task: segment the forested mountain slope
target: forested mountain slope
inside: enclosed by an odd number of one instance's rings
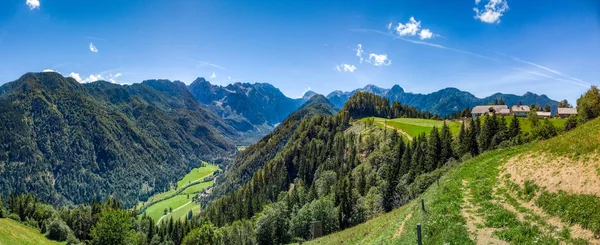
[[[471,108],[478,105],[487,105],[501,99],[509,106],[518,104],[520,102],[525,105],[536,104],[542,106],[548,104],[556,111],[558,102],[551,99],[544,95],[539,95],[529,92],[521,96],[508,94],[497,93],[484,98],[478,98],[471,93],[454,88],[447,88],[427,94],[422,94],[405,92],[398,84],[389,89],[380,88],[374,85],[369,85],[349,92],[335,91],[326,96],[335,105],[340,107],[353,95],[358,92],[366,92],[373,93],[386,98],[392,101],[397,101],[403,104],[415,107],[420,110],[426,111],[443,116],[450,115],[458,112],[468,107]]]
[[[302,120],[319,115],[332,116],[339,110],[333,106],[323,95],[314,95],[304,104],[290,115],[274,129],[275,130],[256,143],[242,151],[228,168],[224,175],[220,176],[217,180],[218,185],[213,188],[213,194],[210,198],[216,198],[228,193],[232,190],[237,189],[248,182],[254,173],[281,151],[291,136]]]
[[[102,200],[111,195],[121,200],[128,207],[156,191],[166,189],[168,185],[193,167],[198,167],[202,160],[215,161],[234,154],[235,147],[219,134],[232,136],[235,132],[218,118],[197,104],[182,84],[165,81],[150,81],[130,86],[122,86],[101,82],[83,85],[71,78],[66,78],[57,73],[27,73],[17,80],[3,85],[0,89],[0,136],[0,193],[5,196],[12,192],[19,193],[29,192],[46,202],[56,205],[89,202],[93,199]]]

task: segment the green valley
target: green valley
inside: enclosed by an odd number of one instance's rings
[[[141,211],[138,211],[140,217],[146,215],[151,218],[158,224],[163,220],[171,218],[176,219],[180,219],[187,218],[189,210],[197,213],[200,209],[200,204],[194,201],[200,193],[209,188],[214,184],[214,178],[221,169],[216,165],[205,162],[203,162],[201,167],[193,169],[181,179],[170,190],[154,195],[149,198],[147,202],[142,202],[138,203],[137,208]]]

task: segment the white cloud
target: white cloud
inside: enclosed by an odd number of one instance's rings
[[[81,82],[82,80],[79,74],[74,72],[71,72],[69,75],[69,77],[71,77],[75,79],[76,81]]]
[[[388,30],[391,30],[392,26],[392,22],[391,22],[387,24],[386,27]]]
[[[362,48],[362,46],[363,45],[359,44],[357,46],[356,52],[356,56],[360,58],[360,63],[362,63],[364,59],[363,60],[362,54],[363,56],[364,52]]]
[[[378,54],[371,53],[369,56],[369,62],[374,64],[376,66],[388,66],[391,64],[391,60],[388,59],[387,54],[382,54],[378,55]]]
[[[485,23],[500,23],[500,17],[504,15],[502,14],[509,9],[507,2],[507,0],[488,0],[488,3],[484,6],[484,10],[476,6],[473,10],[476,12],[475,18],[480,20]],[[476,0],[475,3],[477,6],[482,1],[480,0]]]
[[[414,19],[414,17],[410,17],[410,21],[404,24],[400,23],[399,22],[396,28],[396,30],[397,34],[401,36],[415,36],[420,28],[421,28],[421,22]]]
[[[87,83],[94,82],[99,80],[103,80],[105,79],[101,76],[103,75],[97,74],[92,74],[87,78],[82,80],[81,82],[83,83]]]
[[[231,78],[232,77],[228,76],[228,80],[231,80]]]
[[[211,78],[216,78],[216,75],[214,71],[210,77]]]
[[[56,72],[54,70],[50,69],[44,69],[43,72]]]
[[[31,10],[35,9],[39,9],[40,5],[40,4],[39,0],[26,0],[26,5],[28,5],[30,9]]]
[[[340,72],[353,72],[357,69],[354,65],[344,64],[339,64],[341,65],[336,65],[335,69]]]
[[[118,73],[113,77],[117,78],[121,76],[123,74],[119,73]]]
[[[419,34],[420,39],[422,40],[426,39],[430,39],[433,35],[433,33],[428,29],[422,29]]]
[[[89,44],[90,51],[93,51],[91,52],[97,53],[98,51],[98,50],[94,44],[92,43]]]
[[[431,37],[436,36],[438,35],[433,33],[428,29],[422,29],[421,25],[421,21],[416,21],[414,17],[410,17],[409,22],[402,24],[404,23],[398,23],[398,25],[395,29],[397,35],[402,36],[414,36],[418,35],[419,36],[421,40],[433,38]],[[390,30],[390,28],[387,29]]]

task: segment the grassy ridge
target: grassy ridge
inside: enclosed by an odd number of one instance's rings
[[[62,244],[48,239],[36,229],[26,226],[20,223],[10,219],[0,219],[0,245],[55,245]]]
[[[465,162],[450,171],[440,179],[440,183],[432,185],[421,197],[425,200],[426,212],[421,212],[419,200],[415,200],[404,206],[359,225],[309,242],[311,244],[416,244],[416,223],[423,224],[423,244],[476,244],[478,239],[485,239],[486,234],[489,238],[502,240],[512,244],[585,244],[599,241],[584,232],[600,233],[600,197],[562,192],[552,193],[536,186],[527,180],[522,186],[506,180],[509,176],[500,177],[504,165],[508,160],[517,156],[539,152],[551,152],[559,156],[588,158],[590,154],[597,154],[600,144],[600,119],[596,119],[560,136],[547,140],[522,146],[488,152]],[[464,217],[468,207],[482,222],[469,221]],[[574,233],[572,224],[578,224],[588,231]],[[552,119],[556,126],[563,120]],[[410,213],[412,218],[404,219]],[[557,218],[561,222],[556,224]]]

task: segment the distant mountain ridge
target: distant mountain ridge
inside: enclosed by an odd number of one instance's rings
[[[197,101],[205,105],[212,111],[239,131],[243,133],[255,134],[258,139],[271,131],[277,124],[281,122],[291,113],[300,107],[305,102],[315,94],[308,94],[302,98],[294,99],[285,96],[279,89],[268,83],[234,83],[226,86],[214,85],[203,78],[196,78],[187,88]]]
[[[484,98],[478,98],[471,93],[454,88],[447,88],[427,94],[406,93],[403,88],[396,84],[390,89],[381,88],[374,85],[368,85],[363,88],[353,90],[349,92],[335,91],[327,95],[328,100],[336,106],[341,107],[353,95],[358,91],[374,93],[378,95],[416,108],[420,110],[426,111],[443,116],[449,115],[460,111],[467,107],[471,108],[478,105],[487,105],[492,103],[496,100],[503,99],[508,106],[515,105],[521,102],[526,105],[533,104],[538,104],[542,106],[549,104],[555,111],[558,105],[558,102],[549,98],[545,95],[539,95],[529,92],[521,96],[510,94],[497,93]]]

